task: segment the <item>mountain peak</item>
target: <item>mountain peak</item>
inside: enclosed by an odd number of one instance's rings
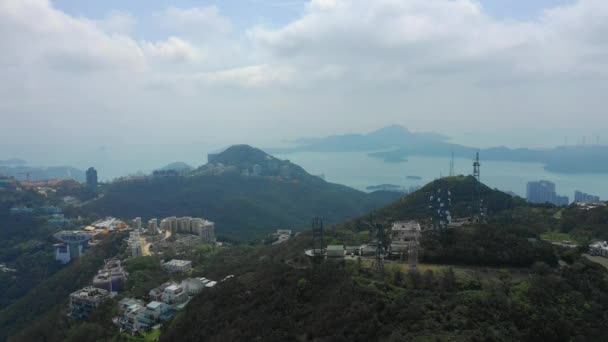
[[[229,147],[222,152],[208,155],[208,162],[217,164],[218,163],[229,165],[252,164],[258,164],[266,162],[270,160],[276,159],[260,149],[252,147],[253,146],[242,144],[237,145],[233,145]]]

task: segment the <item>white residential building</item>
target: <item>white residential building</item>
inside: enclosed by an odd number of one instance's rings
[[[171,273],[178,272],[184,272],[182,273],[190,272],[192,269],[192,262],[188,260],[177,260],[175,259],[168,262],[162,264],[162,267],[166,270]]]
[[[176,284],[172,284],[164,289],[162,296],[162,302],[167,304],[172,305],[183,303],[188,300],[188,295],[182,286]]]

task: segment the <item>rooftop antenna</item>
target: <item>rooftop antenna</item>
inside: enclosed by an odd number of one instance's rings
[[[451,177],[455,176],[454,165],[454,153],[452,150],[451,155],[450,167],[449,176]]]

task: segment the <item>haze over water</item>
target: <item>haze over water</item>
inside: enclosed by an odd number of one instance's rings
[[[276,156],[283,159],[287,159],[305,168],[311,174],[324,174],[327,181],[346,185],[366,192],[366,186],[384,184],[393,184],[407,187],[425,184],[435,179],[449,174],[449,158],[429,157],[410,157],[407,162],[399,163],[385,163],[378,159],[372,158],[363,152],[335,153],[301,152]],[[481,181],[490,187],[505,191],[511,191],[523,197],[526,195],[526,185],[528,181],[547,180],[556,183],[557,193],[561,195],[567,195],[572,202],[575,189],[595,195],[599,195],[603,199],[608,199],[608,174],[559,174],[545,171],[542,164],[498,161],[485,161],[481,159]],[[467,175],[472,173],[472,160],[455,158],[455,174]],[[406,176],[419,176],[423,180],[410,180]]]

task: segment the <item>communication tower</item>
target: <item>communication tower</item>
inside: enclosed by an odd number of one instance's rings
[[[455,176],[454,165],[454,153],[452,150],[451,156],[450,167],[449,176],[451,177]]]
[[[383,224],[378,223],[375,224],[376,236],[377,243],[374,267],[378,276],[381,278],[384,278],[384,259],[386,252],[385,243],[386,245],[386,237]]]
[[[473,175],[477,180],[479,183],[480,179],[480,164],[481,166],[479,159],[479,152],[476,153],[476,158],[473,164],[474,168]]]
[[[451,206],[451,191],[447,187],[447,185],[442,186],[440,182],[435,182],[436,186],[429,198],[429,208],[431,212],[431,219],[433,227],[436,231],[444,232],[447,231],[449,225],[452,219],[450,210]]]
[[[324,242],[323,225],[323,220],[319,217],[315,217],[312,221],[312,226],[313,248],[313,253],[314,257],[324,257],[324,250],[325,246]]]

